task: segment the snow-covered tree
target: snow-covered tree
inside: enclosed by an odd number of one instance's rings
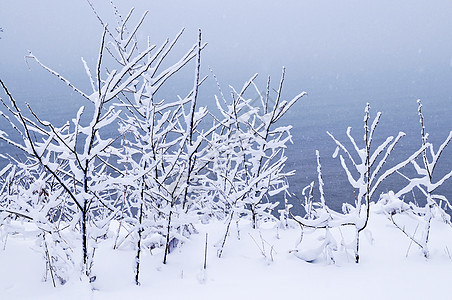
[[[257,228],[259,219],[265,217],[273,218],[271,212],[278,203],[268,201],[270,197],[282,192],[286,192],[288,188],[286,177],[292,175],[294,171],[287,171],[283,170],[287,158],[284,152],[287,143],[291,141],[290,126],[276,126],[277,121],[306,93],[301,93],[289,101],[281,101],[281,95],[285,72],[283,68],[281,80],[276,95],[276,99],[272,106],[270,99],[270,77],[267,82],[266,94],[262,95],[254,82],[257,74],[244,84],[240,92],[232,88],[232,103],[228,105],[223,96],[226,108],[216,96],[216,103],[222,117],[218,122],[221,126],[219,131],[214,133],[211,140],[211,149],[208,155],[209,159],[212,163],[208,166],[212,175],[209,179],[209,183],[216,192],[216,196],[225,213],[227,222],[226,231],[223,239],[219,246],[218,255],[221,256],[231,223],[246,215],[251,219],[253,228]],[[260,100],[256,106],[252,99],[247,99],[243,96],[250,86],[254,86]]]
[[[378,113],[373,122],[369,125],[370,115],[370,106],[368,103],[365,108],[364,123],[364,136],[363,134],[364,145],[360,148],[351,134],[351,127],[348,127],[346,133],[349,140],[353,147],[354,153],[350,151],[330,133],[327,132],[337,146],[335,151],[332,157],[336,157],[341,150],[345,155],[339,154],[341,165],[344,170],[348,180],[354,189],[355,204],[343,203],[342,213],[335,212],[327,207],[322,190],[323,183],[319,174],[319,183],[321,199],[313,219],[312,214],[311,206],[309,206],[309,214],[308,218],[296,217],[293,218],[303,226],[313,228],[331,228],[343,226],[353,226],[355,230],[355,237],[352,246],[347,246],[354,251],[355,262],[359,263],[359,245],[361,232],[366,229],[369,220],[370,212],[370,206],[373,195],[381,183],[392,174],[403,168],[420,155],[429,144],[423,145],[419,150],[403,161],[381,173],[382,169],[396,145],[405,134],[401,131],[396,138],[390,136],[373,151],[372,147],[373,136],[382,114]],[[317,171],[320,173],[320,163]]]
[[[205,109],[197,110],[196,104],[198,88],[202,81],[199,77],[200,71],[200,54],[205,45],[201,43],[201,32],[197,44],[193,45],[180,59],[168,65],[168,55],[174,47],[182,34],[182,29],[171,42],[167,40],[159,47],[147,45],[154,51],[148,53],[141,63],[143,71],[133,82],[133,89],[125,89],[115,105],[119,109],[125,110],[119,121],[119,131],[121,138],[121,149],[115,149],[115,155],[119,157],[117,166],[120,176],[110,182],[109,188],[118,191],[115,207],[119,208],[116,217],[120,223],[115,244],[115,248],[124,241],[124,237],[119,239],[119,231],[125,228],[128,232],[127,236],[136,242],[135,282],[139,285],[139,272],[142,246],[149,248],[165,246],[163,262],[165,263],[172,246],[178,243],[189,228],[183,217],[192,205],[190,198],[194,197],[192,189],[192,182],[195,178],[198,147],[194,144],[201,140],[197,136],[199,122],[206,113]],[[108,46],[109,52],[118,63],[125,66],[130,64],[139,46],[138,38],[136,34],[147,13],[146,11],[132,31],[128,31],[128,23],[133,11],[132,9],[125,19],[116,12],[118,25],[114,33],[109,33],[114,39]],[[163,84],[195,57],[197,57],[194,88],[184,98],[170,99],[158,99],[158,92]],[[103,25],[102,17],[97,16]]]
[[[424,118],[422,111],[422,103],[418,99],[418,113],[420,120],[421,130],[422,154],[418,161],[412,159],[411,163],[415,170],[416,176],[412,178],[398,172],[404,178],[408,181],[408,184],[397,192],[389,192],[381,195],[379,203],[382,210],[386,213],[393,224],[422,249],[423,254],[427,259],[429,256],[428,245],[431,228],[431,223],[434,218],[438,218],[451,225],[450,216],[446,212],[447,209],[452,209],[450,202],[445,196],[434,192],[452,176],[452,170],[445,174],[435,181],[433,175],[442,153],[452,139],[452,130],[435,153],[434,145],[427,142],[429,136],[425,129]],[[421,225],[420,229],[409,231],[394,218],[398,214],[408,215],[418,221],[418,226]],[[405,203],[401,200],[407,194],[415,190],[420,191],[425,198],[425,207],[420,207],[415,203]]]
[[[16,162],[16,166],[11,164],[2,170],[0,180],[2,187],[0,191],[0,207],[2,235],[6,242],[7,235],[19,233],[26,237],[34,237],[36,244],[36,250],[42,254],[46,267],[45,279],[49,274],[54,286],[63,284],[67,281],[75,269],[75,257],[72,242],[74,238],[73,233],[65,228],[76,226],[72,221],[72,210],[67,204],[67,196],[61,186],[54,181],[51,175],[43,171],[42,166],[36,164],[32,166],[26,163]],[[33,226],[19,228],[15,226],[11,227],[12,220],[25,220]]]
[[[28,106],[31,117],[27,117],[19,108],[15,100],[1,81],[1,83],[10,100],[10,105],[4,102],[10,116],[4,115],[22,139],[18,142],[1,132],[0,138],[22,150],[27,156],[31,164],[39,164],[61,187],[71,200],[71,204],[78,212],[75,217],[78,221],[77,229],[81,232],[82,264],[83,273],[94,279],[90,274],[95,242],[108,230],[108,222],[114,215],[115,207],[108,203],[112,196],[110,188],[112,180],[122,175],[118,168],[114,166],[114,160],[111,156],[118,152],[112,146],[115,140],[112,136],[104,136],[104,128],[117,121],[120,112],[113,102],[127,102],[126,93],[137,91],[136,81],[152,69],[152,65],[160,62],[163,49],[149,44],[140,52],[133,41],[135,31],[121,38],[124,44],[119,44],[112,32],[105,26],[101,41],[95,75],[92,74],[86,62],[82,59],[92,89],[87,94],[59,74],[39,61],[31,52],[26,58],[35,61],[42,67],[54,75],[87,100],[91,107],[91,112],[85,113],[85,107],[81,106],[74,119],[61,126],[55,126],[50,122],[43,120],[33,112],[32,108]],[[106,71],[102,72],[105,51],[111,52],[111,45],[126,47],[128,42],[132,42],[132,51],[119,53],[111,66],[106,67]],[[155,89],[160,87],[174,70],[159,72],[160,77],[153,79]],[[139,26],[143,19],[138,22]]]

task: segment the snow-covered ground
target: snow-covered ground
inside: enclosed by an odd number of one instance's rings
[[[33,250],[34,242],[22,235],[8,236],[5,249],[0,249],[0,299],[219,299],[444,299],[450,297],[452,290],[449,277],[452,266],[452,260],[449,253],[452,249],[452,227],[434,219],[429,243],[430,259],[425,259],[419,249],[383,215],[373,212],[368,228],[361,238],[360,263],[354,264],[352,254],[337,253],[334,264],[321,259],[308,263],[295,256],[305,249],[314,248],[320,241],[307,231],[301,244],[296,246],[300,233],[298,225],[288,229],[280,229],[275,221],[263,224],[259,230],[252,229],[245,221],[234,227],[227,241],[221,258],[217,257],[215,244],[220,241],[226,225],[219,221],[195,226],[199,233],[191,236],[190,240],[171,253],[166,265],[162,265],[162,253],[155,250],[152,254],[147,251],[143,256],[140,278],[141,286],[135,286],[133,269],[135,253],[130,245],[124,245],[118,250],[112,250],[113,239],[107,239],[99,248],[95,256],[94,272],[97,278],[92,284],[79,279],[75,273],[66,285],[54,288],[50,279],[44,282],[45,266],[41,254]],[[207,269],[203,269],[207,232]],[[346,237],[348,229],[344,227],[341,233]]]

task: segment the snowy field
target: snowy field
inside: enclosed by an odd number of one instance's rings
[[[452,228],[441,221],[433,220],[429,244],[430,258],[426,260],[417,246],[412,245],[402,232],[394,227],[384,214],[377,214],[374,204],[368,228],[362,236],[359,264],[354,263],[352,254],[339,250],[335,255],[335,263],[325,261],[321,256],[313,262],[309,263],[296,257],[306,249],[311,249],[322,242],[306,229],[302,244],[296,245],[300,235],[300,227],[295,224],[289,229],[278,228],[280,223],[274,221],[263,224],[259,230],[251,229],[251,225],[244,222],[233,229],[225,247],[222,258],[217,257],[215,244],[220,241],[226,225],[220,222],[196,225],[198,232],[185,243],[170,254],[167,265],[162,265],[162,252],[146,253],[142,257],[141,286],[134,285],[133,263],[135,254],[131,246],[124,244],[117,250],[112,249],[112,238],[99,246],[93,271],[98,278],[91,284],[80,280],[75,272],[66,285],[53,288],[51,280],[45,281],[45,262],[34,249],[33,242],[22,234],[9,236],[3,243],[0,255],[0,299],[179,299],[446,299],[452,292],[449,275],[452,264],[450,253],[452,249]],[[208,232],[207,263],[205,271],[203,270],[206,234]],[[342,234],[346,240],[347,230],[344,226]],[[34,228],[28,228],[29,233]]]
[[[0,55],[0,103],[0,186],[0,300],[7,299],[248,299],[448,299],[452,294],[449,276],[452,265],[451,167],[450,79],[452,45],[443,29],[450,26],[450,7],[433,6],[393,7],[379,3],[379,10],[366,5],[344,6],[342,14],[334,2],[317,6],[263,5],[270,14],[257,13],[255,5],[218,5],[216,15],[207,5],[169,6],[170,15],[142,1],[147,10],[123,9],[110,1],[98,6],[90,1],[78,11],[65,3],[58,14],[61,20],[46,17],[48,11],[58,11],[56,1],[33,7],[31,3],[1,7],[11,19],[0,25],[0,50],[9,45]],[[50,84],[34,84],[59,101],[55,104],[37,92],[12,57],[18,57],[27,72],[45,82],[48,78],[65,85],[76,98],[59,97]],[[316,138],[325,132],[334,152],[321,149],[324,140]],[[287,78],[285,67],[270,77],[276,65],[291,65]],[[84,12],[90,12],[98,27],[85,22]],[[153,32],[161,31],[171,32],[170,39],[162,39]],[[36,94],[35,101],[27,105],[27,93]],[[329,155],[339,171],[329,171]],[[383,101],[396,103],[392,108],[381,109]],[[296,171],[304,181],[290,182]],[[215,60],[214,69],[224,67],[217,75],[209,66]],[[256,71],[248,72],[254,61],[260,66]],[[229,74],[234,79],[223,83],[223,74]],[[246,42],[256,46],[255,51],[242,46]],[[316,149],[299,148],[294,141]],[[272,16],[277,15],[290,23],[279,22]],[[183,25],[173,32],[167,25]],[[238,6],[244,23],[237,21]],[[357,86],[363,91],[350,98]],[[261,18],[269,28],[254,22]],[[385,119],[380,119],[384,111],[391,111]],[[307,122],[306,114],[319,122]],[[74,108],[67,104],[78,97]],[[302,134],[311,130],[314,138]],[[212,31],[214,23],[223,27]],[[413,111],[408,118],[402,111]]]

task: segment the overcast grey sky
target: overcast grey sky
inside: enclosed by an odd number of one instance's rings
[[[451,67],[452,53],[452,1],[440,0],[431,1],[395,0],[370,1],[366,0],[354,0],[248,1],[231,0],[227,1],[139,0],[132,1],[119,0],[114,1],[124,15],[132,5],[136,7],[137,17],[147,8],[150,12],[143,34],[150,34],[155,43],[159,43],[166,37],[173,37],[181,27],[187,28],[180,49],[185,49],[196,41],[196,30],[202,28],[204,39],[210,44],[203,55],[203,61],[227,78],[234,73],[243,81],[255,72],[267,74],[278,74],[282,65],[288,67],[288,74],[292,76],[353,73],[399,71],[421,71],[438,67]],[[81,56],[94,61],[102,29],[85,1],[37,0],[0,0],[0,25],[4,30],[0,44],[0,72],[4,74],[26,70],[23,56],[30,50],[50,65],[61,70],[72,71],[82,67],[79,60]],[[107,0],[93,0],[100,13],[108,19],[113,14]]]

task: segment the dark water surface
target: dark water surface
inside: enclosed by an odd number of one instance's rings
[[[405,77],[400,74],[385,74],[346,78],[339,78],[327,87],[314,86],[303,103],[288,114],[287,121],[294,125],[293,136],[294,145],[287,150],[288,162],[286,167],[297,170],[297,175],[290,179],[291,189],[301,200],[301,189],[313,180],[317,181],[315,149],[320,151],[326,201],[333,209],[340,209],[343,202],[354,202],[353,190],[346,177],[338,159],[331,158],[336,146],[325,131],[329,131],[351,151],[354,151],[346,134],[347,127],[352,126],[352,135],[359,146],[363,147],[363,123],[364,109],[367,102],[371,103],[371,120],[375,117],[377,112],[382,112],[380,122],[375,132],[373,144],[373,150],[389,136],[397,136],[399,131],[406,133],[392,153],[385,167],[391,167],[406,159],[421,146],[420,125],[419,121],[417,99],[422,100],[426,130],[429,134],[429,142],[433,143],[435,152],[452,130],[452,78],[450,69],[441,74],[433,73],[423,73]],[[435,170],[434,179],[437,180],[452,170],[452,144],[450,144],[443,153]],[[407,182],[399,175],[393,175],[383,182],[372,200],[377,202],[379,193],[401,189]],[[452,179],[444,183],[436,192],[452,200]],[[411,165],[404,173],[414,174]],[[416,193],[418,202],[422,203],[422,197]],[[411,201],[412,195],[407,195],[407,200]]]
[[[420,127],[416,99],[422,99],[426,130],[430,134],[429,141],[433,143],[436,151],[452,129],[452,68],[446,67],[428,71],[372,74],[340,75],[330,75],[287,79],[283,95],[286,99],[292,97],[302,91],[307,91],[308,95],[295,105],[281,121],[281,125],[292,124],[293,143],[285,150],[288,157],[287,169],[296,170],[296,175],[289,179],[291,190],[296,196],[289,200],[295,205],[294,212],[300,212],[299,200],[302,189],[312,181],[317,180],[315,150],[319,149],[321,157],[326,201],[333,209],[340,209],[343,202],[354,202],[353,190],[347,179],[338,159],[333,159],[332,155],[336,147],[331,138],[326,134],[327,130],[347,146],[351,146],[345,133],[348,126],[352,126],[352,134],[356,141],[362,146],[364,108],[368,101],[371,105],[371,119],[381,110],[382,116],[374,137],[374,149],[390,135],[396,136],[400,130],[407,134],[397,146],[387,164],[389,168],[409,156],[421,146]],[[29,102],[43,119],[60,124],[74,117],[80,105],[90,106],[86,100],[81,99],[59,80],[49,77],[36,78],[25,84],[23,79],[20,80],[11,76],[6,81],[19,103]],[[437,180],[452,169],[452,144],[444,152],[435,171]],[[212,82],[202,90],[200,104],[215,110],[213,94],[219,94]],[[379,193],[402,187],[405,182],[399,175],[394,175],[383,184],[373,200],[376,201]],[[437,192],[445,195],[448,199],[452,199],[452,180],[448,180]],[[16,150],[0,141],[0,153],[14,154]],[[0,130],[9,131],[4,120],[0,120]],[[0,158],[0,168],[6,165],[7,161]],[[1,97],[5,99],[5,95],[0,93]],[[280,197],[276,200],[282,201]]]

